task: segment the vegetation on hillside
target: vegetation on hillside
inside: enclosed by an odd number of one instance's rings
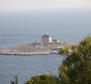
[[[81,41],[77,47],[75,47],[71,55],[68,55],[67,57],[60,66],[59,71],[59,78],[61,79],[61,83],[64,84],[91,84],[91,37],[89,36],[88,36],[83,40]]]
[[[41,75],[39,76],[35,76],[31,78],[31,80],[26,81],[26,83],[24,84],[60,84],[59,78],[56,77],[51,75]]]

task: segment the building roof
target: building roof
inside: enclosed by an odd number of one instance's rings
[[[45,37],[50,37],[46,32],[42,37],[42,38]]]
[[[43,35],[42,38],[45,37],[51,37],[48,35]]]

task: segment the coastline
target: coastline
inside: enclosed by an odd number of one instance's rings
[[[52,37],[46,33],[41,37],[41,40],[43,41],[34,41],[36,42],[26,44],[13,47],[3,48],[0,49],[0,55],[34,55],[32,54],[36,55],[41,54],[39,55],[52,54],[58,54],[60,52],[60,48],[63,48],[68,47],[74,45],[72,44],[67,42],[63,42],[58,40],[57,39]]]
[[[1,48],[0,51],[0,55],[16,55],[14,56],[18,55],[22,56],[23,54],[23,56],[32,55],[41,55],[54,54],[59,54],[60,52],[60,50],[58,49],[63,48],[66,46],[67,47],[68,46],[72,46],[70,44],[66,44],[64,45],[60,43],[61,44],[50,44],[47,46],[39,46],[35,47],[31,45],[33,44],[28,44],[22,45],[15,47],[5,48]]]
[[[15,54],[11,53],[0,53],[0,55],[8,55],[19,56],[17,55],[23,56],[36,55],[44,55],[55,54],[59,54],[59,52],[32,52],[30,53],[13,53]]]

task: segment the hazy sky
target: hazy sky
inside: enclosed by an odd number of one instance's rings
[[[36,10],[48,10],[63,9],[63,10],[66,9],[74,8],[79,9],[91,9],[91,0],[0,0],[0,11],[22,11],[29,10],[27,11]]]

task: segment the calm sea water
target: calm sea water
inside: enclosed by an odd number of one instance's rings
[[[0,56],[0,84],[10,84],[10,80],[11,80],[13,79],[14,81],[14,77],[16,74],[19,78],[19,84],[23,84],[25,80],[27,80],[31,78],[31,76],[38,75],[38,74],[51,73],[57,75],[58,71],[58,67],[62,61],[63,57],[59,55],[32,55],[28,56]]]
[[[50,33],[48,34],[59,40],[63,41],[74,42],[78,42],[84,37],[89,34],[91,34],[91,12],[89,11],[69,11],[61,12],[55,11],[56,12],[51,11],[53,12],[32,12],[26,13],[22,12],[16,13],[0,13],[0,48],[5,47],[9,47],[32,42],[41,40],[41,36],[46,32]],[[31,76],[42,73],[47,72],[54,73],[52,74],[57,74],[58,67],[61,62],[62,62],[63,58],[62,56],[58,55],[40,55],[22,56],[5,56],[1,55],[0,58],[0,84],[9,84],[10,80],[14,78],[15,75],[18,75],[20,84],[23,84],[25,80],[31,78]]]

